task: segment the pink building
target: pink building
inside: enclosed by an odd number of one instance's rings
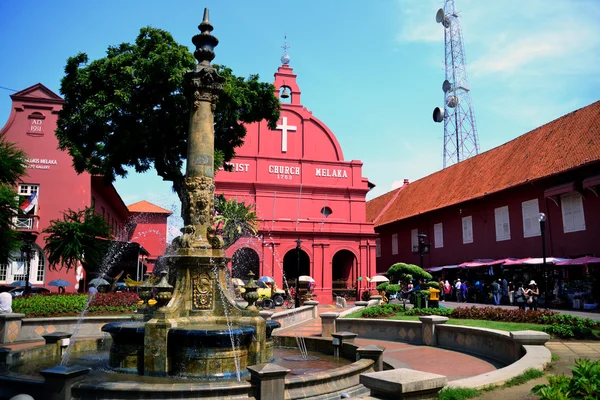
[[[130,240],[133,241],[143,243],[143,247],[147,250],[149,254],[146,258],[147,268],[148,273],[152,272],[158,258],[165,253],[167,245],[167,219],[173,212],[162,208],[144,200],[128,205],[128,209],[131,214],[130,224],[133,231],[130,235]]]
[[[273,276],[280,288],[284,286],[284,276],[289,281],[300,275],[309,275],[314,278],[319,302],[330,302],[333,294],[355,286],[359,276],[370,276],[375,273],[375,235],[372,223],[366,220],[365,195],[373,186],[362,174],[362,162],[355,160],[345,162],[340,144],[330,129],[301,104],[300,97],[301,93],[287,55],[275,75],[276,94],[281,100],[281,116],[276,130],[269,130],[265,121],[248,125],[244,145],[238,149],[231,163],[232,171],[219,171],[216,176],[216,192],[249,204],[255,204],[260,223],[259,237],[238,239],[225,253],[233,260],[233,276],[244,278],[251,269],[255,274]],[[300,249],[297,253],[297,239],[301,240]]]
[[[70,209],[76,211],[92,206],[97,213],[103,216],[111,227],[115,241],[120,241],[123,248],[120,252],[133,260],[121,260],[137,267],[146,253],[143,238],[134,243],[127,243],[130,238],[126,226],[130,217],[130,212],[113,186],[104,184],[101,176],[92,176],[87,173],[77,174],[72,166],[72,159],[68,153],[58,150],[58,141],[55,135],[58,115],[63,103],[63,99],[41,84],[37,84],[12,95],[12,108],[8,121],[0,132],[8,141],[14,143],[28,155],[28,169],[17,189],[19,196],[23,196],[23,203],[32,204],[23,208],[15,222],[18,230],[35,238],[33,255],[29,267],[29,280],[32,285],[47,286],[50,281],[57,279],[66,279],[71,285],[66,288],[67,292],[75,291],[81,277],[77,275],[78,271],[52,270],[48,268],[47,258],[42,250],[45,244],[43,230],[49,226],[52,220],[62,219],[64,211]],[[19,280],[25,280],[27,273],[27,265],[18,251],[12,261],[0,260],[0,285],[7,285]],[[133,277],[137,272],[135,268],[131,272]]]
[[[546,124],[507,143],[411,183],[406,182],[403,186],[367,202],[367,219],[373,221],[378,235],[377,271],[384,272],[395,262],[421,263],[417,235],[424,233],[431,252],[423,255],[424,268],[454,265],[478,259],[490,259],[542,257],[542,236],[538,217],[540,212],[546,215],[545,234],[546,256],[567,258],[588,255],[600,256],[600,117],[599,101]]]

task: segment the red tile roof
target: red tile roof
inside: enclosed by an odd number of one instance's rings
[[[132,213],[150,213],[167,214],[171,215],[173,213],[170,211],[165,209],[144,200],[137,202],[127,206],[129,211]]]
[[[372,218],[376,227],[490,194],[559,173],[600,160],[600,100],[546,124],[509,142],[418,180],[398,190],[392,191],[367,202],[367,217]]]

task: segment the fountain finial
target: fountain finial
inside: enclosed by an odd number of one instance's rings
[[[203,20],[198,27],[201,33],[196,35],[191,39],[196,48],[194,55],[199,64],[204,65],[210,65],[210,63],[215,57],[214,49],[219,43],[218,39],[211,34],[213,27],[210,23],[209,18],[209,9],[205,7],[204,12]]]

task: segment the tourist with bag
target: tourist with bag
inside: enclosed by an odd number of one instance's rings
[[[526,310],[526,304],[527,300],[525,292],[525,288],[524,290],[523,285],[520,281],[517,286],[518,286],[518,288],[515,292],[515,300],[520,309],[524,311]]]
[[[534,310],[537,310],[538,304],[539,289],[535,281],[531,280],[529,284],[529,288],[525,291],[528,297],[527,302],[528,306]]]

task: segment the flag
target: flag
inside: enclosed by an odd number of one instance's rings
[[[29,213],[37,204],[38,199],[36,191],[29,196],[23,202],[20,206],[21,210],[25,213]]]

